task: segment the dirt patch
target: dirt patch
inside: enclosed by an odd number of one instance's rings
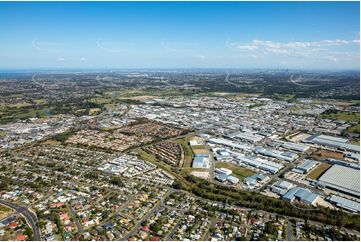
[[[321,163],[311,171],[307,176],[307,178],[315,180],[317,179],[332,166],[332,165],[324,163]]]
[[[332,151],[326,150],[322,150],[322,149],[317,151],[317,155],[318,155],[323,158],[329,158],[338,159],[342,159],[344,156],[344,154]]]

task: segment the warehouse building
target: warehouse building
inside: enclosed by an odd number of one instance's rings
[[[251,176],[245,178],[243,182],[248,186],[252,187],[257,185],[260,184],[267,182],[270,178],[267,176],[263,174],[259,173],[260,174],[255,174]]]
[[[315,205],[317,200],[319,197],[319,195],[311,192],[307,189],[302,188],[298,187],[293,187],[295,188],[291,188],[287,193],[282,196],[282,200],[283,199],[290,202],[297,201],[297,200],[303,203],[311,205]]]
[[[252,149],[252,147],[248,145],[236,143],[231,140],[222,138],[212,138],[208,140],[209,143],[214,144],[223,145],[232,148],[234,148],[247,151],[251,151]]]
[[[303,174],[307,173],[311,170],[316,166],[317,162],[313,160],[306,159],[303,163],[299,164],[294,170],[293,168],[293,171],[298,173]]]
[[[241,162],[247,165],[252,167],[257,168],[270,173],[275,174],[284,167],[283,164],[281,164],[270,161],[263,159],[256,158],[243,156],[238,156],[237,159]]]
[[[221,174],[226,174],[227,176],[231,174],[232,174],[232,170],[225,168],[216,168],[215,171],[216,173]]]
[[[286,152],[281,152],[272,150],[268,150],[262,147],[258,146],[253,149],[254,152],[258,154],[262,154],[262,155],[271,157],[291,162],[297,159],[298,157],[298,155],[294,153],[288,151]]]
[[[216,180],[220,182],[225,182],[227,180],[228,176],[227,174],[219,173],[221,174],[217,174],[215,177]]]
[[[210,163],[208,155],[207,156],[203,155],[198,155],[194,157],[192,164],[192,168],[203,168],[208,169],[210,165],[209,163]]]
[[[239,183],[239,179],[233,176],[228,176],[227,179],[227,181],[233,184],[238,184]]]
[[[331,195],[327,197],[326,200],[333,204],[334,204],[338,207],[342,208],[348,211],[355,213],[359,213],[360,211],[360,203],[341,197],[335,195]]]
[[[290,189],[294,187],[294,184],[291,183],[286,181],[278,181],[271,186],[271,191],[277,194],[282,196],[287,193]]]
[[[309,143],[317,144],[318,145],[330,147],[338,149],[351,151],[354,152],[360,152],[360,146],[347,143],[348,140],[342,138],[325,135],[312,135],[304,140],[304,142]]]
[[[349,162],[347,161],[337,159],[327,158],[324,160],[328,162],[328,163],[341,165],[342,166],[351,167],[349,168],[359,169],[360,171],[360,163]]]
[[[306,145],[302,144],[299,144],[288,142],[277,140],[276,143],[280,144],[282,147],[296,151],[301,152],[306,152],[310,147]]]
[[[230,153],[225,149],[215,149],[213,153],[214,154],[214,158],[218,161],[231,161],[233,159]]]
[[[264,137],[260,135],[249,133],[251,132],[237,132],[229,136],[232,138],[237,138],[241,140],[245,140],[254,143],[261,141]]]
[[[318,180],[318,185],[322,187],[326,187],[337,191],[352,195],[360,198],[360,171],[352,168],[339,165],[334,165],[326,171]]]

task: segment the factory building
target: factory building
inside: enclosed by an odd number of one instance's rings
[[[216,175],[215,178],[217,181],[221,182],[225,182],[227,180],[228,176],[229,175],[222,173],[220,173]]]
[[[306,152],[310,147],[306,145],[303,144],[299,144],[288,142],[277,140],[276,143],[280,144],[282,147],[296,151],[301,152]]]
[[[283,195],[287,193],[287,191],[294,187],[294,184],[291,183],[286,181],[279,181],[275,183],[274,183],[271,188],[271,191],[279,195]]]
[[[216,149],[214,152],[214,158],[218,161],[231,161],[233,159],[230,153],[225,149]]]
[[[217,168],[216,167],[215,172],[219,174],[224,174],[228,176],[228,175],[232,174],[232,170],[225,168]]]
[[[250,151],[252,150],[251,146],[243,144],[236,143],[228,139],[220,138],[212,138],[207,141],[212,144],[217,144],[226,146],[232,148],[240,149],[241,150]]]
[[[287,151],[288,152],[283,152],[272,150],[268,150],[262,147],[258,146],[253,149],[253,150],[256,154],[260,154],[262,155],[271,157],[283,160],[290,162],[292,162],[298,158],[298,155],[294,153]]]
[[[295,188],[291,188],[287,193],[282,196],[282,199],[291,202],[297,200],[303,203],[311,205],[315,205],[316,202],[319,197],[319,195],[311,192],[307,189],[302,188],[298,187],[293,187]]]
[[[203,168],[208,169],[210,165],[209,156],[207,155],[195,155],[192,162],[192,168]]]
[[[317,184],[322,187],[324,187],[355,196],[360,198],[360,171],[352,168],[339,165],[334,165],[326,171],[318,180]]]
[[[342,138],[325,135],[313,135],[303,140],[303,141],[307,143],[311,143],[323,146],[344,150],[355,152],[360,152],[360,146],[347,143],[348,140]]]
[[[264,137],[264,136],[259,135],[251,133],[252,132],[237,132],[235,133],[230,135],[231,138],[236,138],[242,140],[248,141],[254,143],[261,141]]]
[[[313,160],[306,159],[303,163],[300,164],[294,169],[292,171],[302,174],[308,173],[311,170],[316,166],[317,162]]]
[[[233,176],[228,176],[227,179],[227,181],[233,184],[238,184],[239,183],[239,179]]]
[[[356,169],[360,169],[360,164],[358,163],[354,163],[342,160],[335,159],[329,158],[325,159],[325,161],[329,162],[327,163],[342,165],[340,166],[344,166]]]
[[[327,197],[326,200],[333,204],[334,204],[338,207],[342,208],[348,211],[355,213],[359,213],[360,211],[360,203],[355,201],[350,200],[345,198],[334,195],[331,195]]]
[[[281,164],[266,160],[257,158],[242,156],[237,157],[237,159],[241,162],[249,166],[257,168],[270,173],[275,174],[284,167],[283,164]]]

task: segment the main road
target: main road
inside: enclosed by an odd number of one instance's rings
[[[1,200],[0,199],[0,204],[9,207],[13,209],[24,216],[29,226],[32,228],[33,232],[33,240],[36,241],[41,241],[41,235],[39,229],[37,225],[37,217],[33,213],[29,211],[27,207],[21,206],[7,201]]]

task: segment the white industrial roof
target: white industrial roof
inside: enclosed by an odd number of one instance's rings
[[[356,169],[351,168],[339,165],[334,165],[326,171],[318,180],[327,186],[338,190],[352,194],[358,196],[360,196],[360,171]]]
[[[354,201],[341,197],[333,195],[332,194],[329,198],[329,201],[336,203],[337,206],[341,207],[354,212],[360,212],[360,203]]]
[[[348,140],[343,138],[337,137],[326,135],[319,135],[318,138],[332,141],[343,143],[347,143]]]

